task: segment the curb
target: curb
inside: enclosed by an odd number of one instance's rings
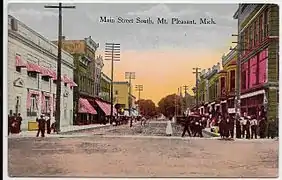
[[[76,129],[68,131],[58,133],[64,135],[69,133],[78,132],[90,130],[103,128],[107,128],[113,126],[110,124],[107,125],[95,127],[90,127],[82,129]]]
[[[204,129],[202,130],[203,132],[204,133],[210,136],[215,137],[219,137],[221,136],[217,133],[215,133],[208,131]]]

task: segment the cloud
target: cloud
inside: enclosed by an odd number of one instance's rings
[[[41,20],[46,17],[57,17],[58,15],[58,13],[51,11],[43,10],[45,11],[40,11],[33,9],[27,9],[23,8],[15,11],[13,10],[9,10],[9,14],[13,15],[14,16],[20,17],[21,16],[31,16],[33,18],[37,18],[35,19]]]
[[[162,16],[167,16],[174,17],[188,15],[193,14],[198,12],[198,10],[192,9],[181,10],[177,12],[175,11],[176,12],[171,11],[169,7],[167,5],[163,4],[160,4],[156,5],[147,10],[141,11],[132,12],[128,12],[127,15],[134,16],[149,16],[153,17]]]

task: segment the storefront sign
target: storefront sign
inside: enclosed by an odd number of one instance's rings
[[[245,94],[239,97],[242,99],[247,98],[261,94],[265,94],[265,90],[260,90],[258,91],[253,92],[246,94]]]
[[[228,113],[235,113],[235,111],[236,113],[235,108],[228,108]]]

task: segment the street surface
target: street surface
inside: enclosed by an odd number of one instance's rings
[[[174,126],[174,130],[179,129],[176,133],[177,137],[165,137],[165,123],[151,123],[145,127],[136,124],[130,129],[128,125],[106,128],[90,131],[72,133],[68,136],[41,138],[9,138],[9,160],[8,167],[10,176],[62,176],[107,177],[278,177],[278,141],[274,140],[247,140],[225,141],[214,138],[181,138],[178,134],[183,128]]]

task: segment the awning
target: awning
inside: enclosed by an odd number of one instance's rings
[[[105,114],[107,116],[111,115],[111,104],[106,103],[98,100],[95,100],[95,101]],[[113,115],[115,115],[117,113],[115,108],[113,106]]]
[[[70,78],[69,79],[66,75],[62,76],[64,77],[64,82],[70,85],[70,87],[74,87],[78,85]]]
[[[43,77],[44,76],[51,77],[52,79],[53,75],[50,69],[45,67],[41,67],[41,72]]]
[[[22,56],[16,55],[16,67],[27,67],[26,61],[25,63],[21,58],[21,57]]]
[[[41,73],[41,67],[39,65],[32,63],[28,62],[27,65],[27,71],[30,72],[34,72]]]
[[[79,109],[78,113],[94,114],[97,114],[97,112],[94,108],[89,102],[87,99],[81,98],[79,100]]]

